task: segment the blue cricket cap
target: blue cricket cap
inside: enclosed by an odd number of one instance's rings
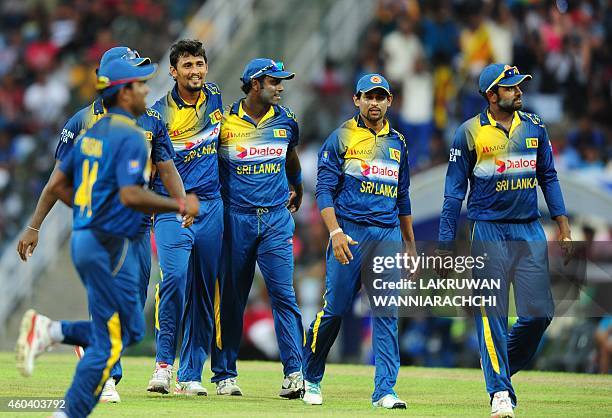
[[[241,80],[244,84],[248,84],[252,79],[256,79],[265,75],[275,78],[291,80],[296,74],[285,70],[283,62],[265,58],[256,58],[249,62],[244,69]]]
[[[116,59],[120,59],[135,60],[135,65],[151,64],[150,58],[146,57],[140,57],[139,52],[128,47],[122,46],[111,48],[104,53],[100,61],[100,67],[106,64],[110,61]]]
[[[106,62],[99,67],[96,88],[102,97],[108,97],[117,92],[126,84],[136,81],[144,81],[153,77],[157,69],[157,64],[143,64],[137,59],[114,59]]]
[[[365,93],[375,89],[382,89],[390,96],[392,95],[388,81],[380,74],[372,73],[374,74],[367,74],[360,78],[356,85],[355,96],[359,93]]]
[[[516,66],[513,67],[506,64],[494,63],[496,64],[491,64],[484,68],[481,73],[479,79],[479,90],[481,93],[485,93],[496,86],[509,87],[517,85],[523,82],[524,80],[533,78],[528,74],[521,74]]]

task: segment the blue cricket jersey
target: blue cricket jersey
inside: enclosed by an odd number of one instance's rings
[[[183,101],[179,94],[177,85],[165,96],[160,99],[154,104],[153,108],[158,111],[167,128],[175,154],[174,163],[182,179],[186,193],[194,193],[201,199],[214,199],[220,197],[220,190],[218,160],[218,153],[220,125],[222,118],[222,100],[221,93],[215,83],[205,82],[195,105],[190,105]],[[156,178],[153,182],[154,191],[163,195],[169,195],[160,179]]]
[[[88,129],[106,114],[106,110],[103,105],[102,101],[99,97],[94,102],[80,110],[71,117],[65,125],[61,133],[56,150],[55,155],[56,160],[62,161],[73,147],[75,140],[81,132]],[[147,108],[145,113],[139,116],[136,120],[137,125],[145,131],[145,136],[151,148],[151,160],[155,163],[166,161],[172,159],[175,154],[168,133],[159,113],[153,109]],[[151,221],[149,215],[143,215],[143,219],[141,225],[141,231],[143,232],[150,227]]]
[[[122,237],[132,238],[138,234],[142,217],[141,213],[121,205],[119,192],[122,187],[145,184],[145,169],[149,156],[144,131],[136,125],[136,120],[127,112],[115,106],[96,123],[79,136],[75,147],[63,158],[59,169],[72,179],[74,187],[73,206],[73,230],[91,229]]]
[[[445,185],[444,205],[441,216],[439,235],[439,241],[453,241],[456,234],[456,222],[469,185],[469,191],[467,205],[469,219],[506,222],[528,222],[540,217],[537,201],[537,185],[541,187],[552,218],[566,213],[562,194],[555,169],[551,143],[544,125],[539,116],[521,111],[514,112],[513,120],[509,131],[495,121],[486,108],[482,113],[466,121],[457,129],[451,150]]]
[[[285,168],[287,152],[293,149],[299,142],[299,130],[295,115],[286,107],[273,105],[257,124],[245,113],[240,99],[224,112],[220,138],[220,172],[223,198],[227,205],[244,208],[273,207],[288,203],[289,189]]]
[[[412,214],[409,193],[409,176],[408,153],[404,137],[398,132],[391,128],[388,121],[384,121],[383,129],[377,134],[366,126],[359,114],[344,123],[327,138],[319,153],[316,199],[320,210],[334,206],[337,217],[358,223],[386,227],[393,227],[399,225],[399,216]]]

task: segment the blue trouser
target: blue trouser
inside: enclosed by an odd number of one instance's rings
[[[258,208],[240,210],[233,208],[226,208],[224,217],[225,231],[223,242],[220,319],[221,328],[216,329],[216,337],[211,356],[213,376],[212,383],[237,376],[236,362],[240,345],[243,327],[243,315],[253,280],[256,261],[260,268],[269,294],[281,361],[285,376],[302,369],[303,328],[293,285],[293,250],[292,239],[295,226],[292,216],[285,206],[273,208]]]
[[[497,299],[497,306],[484,308],[474,313],[479,341],[480,351],[487,392],[491,395],[499,391],[508,390],[512,399],[516,405],[516,396],[511,383],[511,376],[528,365],[535,355],[541,339],[554,314],[554,305],[550,288],[548,268],[547,242],[541,223],[538,220],[524,223],[508,223],[484,221],[473,222],[472,235],[472,253],[475,257],[486,253],[485,269],[473,269],[473,277],[489,280],[494,279],[501,279],[501,290],[479,291],[484,295],[494,295]],[[508,302],[509,286],[512,281],[518,320],[508,332]]]
[[[180,221],[175,214],[156,215],[154,223],[162,280],[157,286],[155,325],[157,350],[156,361],[174,364],[179,330],[183,327],[183,340],[180,355],[180,368],[177,375],[178,381],[200,381],[204,363],[210,350],[213,333],[214,313],[214,299],[223,234],[223,204],[221,198],[212,200],[200,200],[200,213],[189,228],[182,228]]]
[[[139,281],[133,244],[130,240],[90,230],[77,230],[72,233],[72,257],[76,268],[87,291],[91,321],[62,321],[62,331],[64,335],[64,343],[80,345],[87,348],[82,359],[79,361],[72,384],[65,395],[67,415],[72,418],[88,416],[97,403],[104,384],[110,375],[111,368],[117,363],[124,347],[140,341],[144,335],[144,320],[138,291]]]
[[[131,241],[132,245],[131,249],[134,262],[136,263],[138,272],[139,282],[140,305],[143,310],[146,301],[151,269],[151,256],[150,231],[148,228],[146,231],[139,235]],[[121,361],[119,360],[112,368],[110,375],[115,381],[117,385],[122,378],[122,370]],[[89,344],[82,344],[74,343],[74,345],[79,345],[86,349]],[[89,324],[89,321],[81,321],[85,324]],[[73,343],[65,341],[63,342],[67,344],[73,344]]]
[[[339,223],[345,233],[359,243],[350,247],[353,258],[348,265],[343,265],[335,258],[332,247],[328,245],[326,256],[326,286],[323,309],[319,312],[309,328],[304,349],[304,379],[318,384],[323,378],[326,358],[339,332],[343,316],[352,309],[354,300],[362,285],[361,275],[362,263],[380,248],[385,251],[401,242],[401,235],[399,227],[385,228],[357,224],[340,218]],[[375,357],[375,385],[371,400],[376,401],[388,394],[393,393],[400,364],[398,337],[397,314],[393,315],[373,315],[373,349]],[[376,247],[381,243],[384,247]]]

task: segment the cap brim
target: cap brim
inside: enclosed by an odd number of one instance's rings
[[[386,87],[379,85],[375,85],[377,86],[372,86],[372,87],[359,90],[358,93],[365,93],[378,89],[382,90],[388,94],[390,96],[392,96],[392,94],[389,89],[386,88]]]
[[[134,67],[134,73],[124,79],[113,81],[110,86],[98,91],[102,97],[107,97],[111,95],[120,90],[121,87],[126,84],[137,81],[145,81],[151,79],[155,74],[157,70],[157,64],[150,64]]]
[[[531,75],[527,74],[521,74],[519,75],[515,75],[504,79],[497,83],[498,86],[505,87],[510,87],[515,86],[521,83],[527,79],[531,79],[532,77]]]
[[[285,71],[275,71],[277,72],[273,72],[265,74],[266,75],[274,78],[281,79],[287,79],[287,80],[291,79],[295,77],[295,73],[293,73]]]
[[[136,66],[147,65],[151,64],[151,59],[147,57],[140,57],[142,58],[138,58],[134,59],[135,63]]]

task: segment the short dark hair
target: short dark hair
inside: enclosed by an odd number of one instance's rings
[[[170,49],[170,62],[171,66],[176,68],[179,58],[191,55],[196,57],[201,56],[203,57],[205,62],[207,63],[207,58],[205,50],[202,43],[198,40],[192,39],[182,39],[173,44]]]
[[[103,106],[107,109],[116,106],[118,102],[118,96],[121,89],[122,88],[132,88],[133,84],[132,82],[129,83],[123,86],[113,94],[110,96],[102,99]]]
[[[241,89],[245,95],[248,95],[252,88],[252,81],[255,80],[259,82],[261,84],[263,84],[263,80],[265,79],[266,75],[263,75],[263,76],[253,79],[248,80],[247,84],[243,82],[243,84],[241,87]]]
[[[490,89],[488,90],[496,94],[498,94],[499,87],[497,84]],[[479,91],[480,95],[484,98],[484,100],[488,102],[487,92],[485,92]]]

